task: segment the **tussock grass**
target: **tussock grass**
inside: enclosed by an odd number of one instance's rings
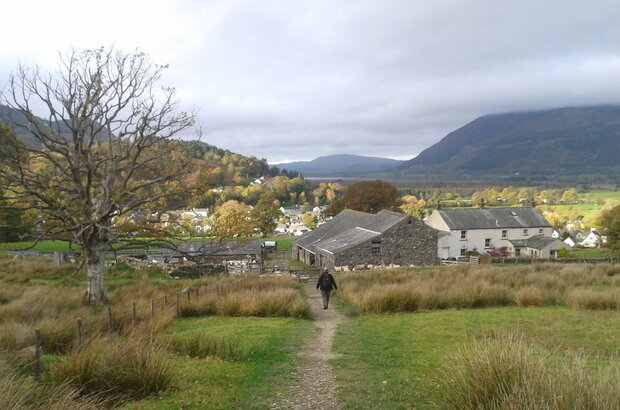
[[[93,410],[107,407],[110,403],[102,398],[92,395],[86,395],[80,394],[80,391],[65,384],[56,385],[35,383],[32,379],[21,376],[10,368],[5,362],[0,361],[0,400],[2,404],[2,408],[9,409],[17,409],[42,408],[54,410],[64,410],[68,409],[83,410]]]
[[[50,369],[49,379],[57,383],[66,383],[81,388],[84,392],[101,395],[117,399],[119,397],[141,397],[164,390],[170,386],[173,378],[171,365],[165,344],[160,341],[147,338],[132,338],[121,340],[113,340],[101,338],[93,340],[81,349],[77,349],[68,354],[64,359]]]
[[[620,408],[620,397],[617,393],[617,387],[620,382],[620,366],[616,363],[597,369],[588,365],[587,358],[583,356],[571,356],[560,362],[550,356],[537,352],[525,343],[523,339],[514,335],[500,337],[477,341],[450,357],[437,377],[437,382],[444,393],[441,408],[464,409],[515,409],[520,408],[571,409],[587,409]]]
[[[244,352],[242,348],[228,339],[217,335],[197,333],[191,333],[189,334],[179,334],[171,335],[167,340],[170,347],[175,353],[197,358],[217,358],[223,360],[243,360],[247,358],[250,353]]]
[[[579,309],[620,310],[620,275],[616,274],[620,269],[613,265],[606,264],[594,265],[567,265],[537,264],[532,266],[499,267],[466,265],[448,268],[425,269],[421,271],[401,270],[346,273],[339,276],[340,290],[335,294],[352,308],[353,313],[388,313],[455,308],[459,309],[510,306],[530,307],[551,306],[568,306]]]

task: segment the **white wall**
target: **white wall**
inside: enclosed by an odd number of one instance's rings
[[[507,247],[509,250],[513,248],[508,240],[524,240],[536,235],[541,234],[550,238],[553,229],[549,227],[546,228],[527,228],[527,234],[524,234],[523,229],[519,228],[506,229],[506,238],[502,238],[502,233],[503,229],[474,229],[466,230],[465,239],[461,239],[461,230],[452,230],[447,237],[448,256],[457,257],[461,255],[461,248],[467,251],[471,251],[475,250],[482,254],[486,253],[491,247],[498,248]],[[491,239],[489,248],[485,246],[485,239]],[[442,253],[440,257],[445,258]]]

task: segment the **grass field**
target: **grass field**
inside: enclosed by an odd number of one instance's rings
[[[590,364],[595,367],[602,363],[618,362],[620,337],[619,314],[615,312],[582,312],[560,307],[541,308],[498,308],[478,310],[453,310],[412,314],[370,315],[353,318],[341,326],[335,339],[335,353],[339,355],[333,362],[340,398],[345,408],[381,408],[386,409],[409,408],[442,408],[442,399],[445,391],[437,387],[439,372],[448,357],[461,348],[486,335],[516,331],[539,350],[549,352],[561,361],[571,354],[579,352],[591,356]]]
[[[142,400],[127,404],[124,408],[132,409],[207,408],[268,408],[275,393],[287,380],[295,370],[297,359],[294,354],[296,346],[313,331],[312,320],[239,318],[201,318],[176,320],[170,330],[173,334],[183,337],[195,335],[205,338],[213,335],[225,339],[233,345],[242,359],[238,360],[225,360],[215,357],[191,357],[177,354],[173,358],[174,388],[155,398]]]
[[[7,243],[0,243],[0,249],[11,250],[30,250],[40,252],[80,252],[81,248],[76,245],[71,245],[69,242],[45,240],[45,241],[34,242],[30,241]],[[286,238],[251,238],[253,239],[263,241],[276,241],[278,245],[278,250],[291,250],[292,246],[292,239]],[[193,238],[192,241],[215,240],[217,238]],[[231,240],[243,240],[238,238],[234,238]],[[157,248],[149,247],[153,250]]]

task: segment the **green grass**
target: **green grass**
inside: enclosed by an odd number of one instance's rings
[[[571,258],[608,258],[613,257],[618,255],[607,249],[601,248],[588,249],[586,248],[575,248],[571,250],[568,257]]]
[[[595,356],[603,363],[618,359],[619,350],[617,341],[620,340],[619,314],[615,312],[592,312],[576,311],[560,307],[542,308],[500,308],[477,310],[454,310],[418,313],[414,314],[370,315],[353,318],[340,326],[335,339],[334,350],[340,356],[332,361],[339,392],[339,398],[346,408],[436,408],[442,397],[442,391],[438,391],[435,377],[447,358],[462,346],[477,338],[497,332],[504,333],[517,331],[523,334],[526,340],[537,348],[550,352],[561,359],[565,352],[576,351]]]
[[[173,334],[177,337],[188,336],[197,334],[212,335],[226,339],[241,355],[241,359],[232,361],[209,357],[192,358],[177,354],[173,356],[173,371],[177,376],[174,389],[156,397],[127,404],[124,408],[133,409],[203,408],[269,408],[275,393],[289,380],[297,363],[296,348],[314,328],[311,320],[209,317],[197,319],[180,319],[175,321],[172,327]]]
[[[43,240],[43,241],[35,242],[31,241],[7,243],[0,243],[0,249],[11,250],[30,250],[40,252],[80,252],[82,248],[74,244],[70,246],[70,243],[62,241]],[[279,250],[292,250],[292,239],[286,238],[249,238],[264,241],[276,241],[278,245]],[[192,238],[191,241],[210,241],[215,240],[218,238],[209,237],[204,238]],[[232,238],[226,240],[242,240],[248,238]],[[157,250],[158,248],[149,245],[149,250]]]

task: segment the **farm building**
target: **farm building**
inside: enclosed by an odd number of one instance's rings
[[[227,261],[243,260],[261,263],[261,256],[262,244],[258,241],[206,241],[204,242],[186,242],[180,245],[178,251],[169,251],[165,253],[168,263],[182,263],[185,259],[199,264],[218,264]]]
[[[437,251],[437,231],[407,215],[384,210],[375,215],[351,210],[344,210],[332,219],[313,230],[304,234],[293,243],[293,259],[301,261],[311,266],[324,267],[334,270],[350,270],[355,268],[364,269],[375,267],[396,266],[429,266],[438,264]]]

